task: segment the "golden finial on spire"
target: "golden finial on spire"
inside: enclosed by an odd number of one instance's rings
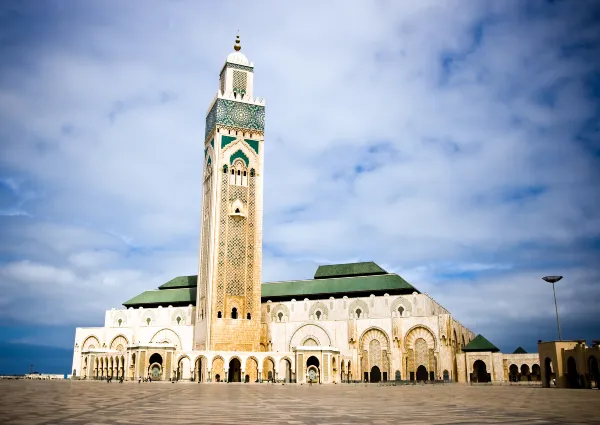
[[[239,29],[238,32],[236,36],[236,42],[235,40],[234,50],[236,51],[240,51],[241,49],[240,39],[239,34]]]

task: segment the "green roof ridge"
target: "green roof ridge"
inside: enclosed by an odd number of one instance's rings
[[[138,307],[148,305],[176,305],[178,306],[191,304],[195,306],[196,298],[196,288],[176,288],[174,289],[163,289],[146,291],[123,303],[124,307]]]
[[[172,279],[159,287],[159,289],[185,288],[196,287],[197,285],[197,275],[192,275],[190,276],[179,276]]]
[[[386,292],[400,291],[403,292],[420,292],[397,274],[380,274],[363,276],[326,278],[312,280],[286,281],[274,283],[264,283],[261,287],[261,298],[266,299],[289,297],[305,297],[313,295],[333,296],[335,294],[346,294],[366,292],[372,293],[385,291]]]
[[[483,351],[499,352],[500,350],[492,343],[480,334],[478,334],[475,338],[462,348],[462,351],[466,352]]]
[[[527,354],[527,351],[525,350],[520,346],[512,353],[515,354]]]
[[[350,263],[326,265],[320,265],[314,275],[314,279],[322,279],[344,277],[363,276],[383,274],[387,274],[387,272],[378,265],[372,261],[370,262],[364,262]]]

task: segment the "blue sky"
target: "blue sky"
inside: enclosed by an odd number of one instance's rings
[[[319,264],[371,260],[400,275],[449,309],[457,319],[507,352],[521,346],[534,351],[537,340],[556,337],[552,290],[540,277],[553,273],[566,276],[556,287],[564,338],[599,338],[600,178],[600,43],[600,9],[594,1],[483,1],[355,2],[350,9],[345,2],[267,2],[210,4],[200,1],[101,1],[2,2],[0,6],[0,182],[0,373],[24,373],[32,363],[43,372],[69,372],[75,326],[102,325],[105,311],[178,275],[196,274],[201,194],[202,145],[206,110],[218,87],[218,74],[239,28],[244,52],[255,64],[255,93],[267,101],[263,281],[310,278]]]

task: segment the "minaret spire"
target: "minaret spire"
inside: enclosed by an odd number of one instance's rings
[[[241,49],[241,44],[239,34],[239,29],[238,32],[236,36],[236,42],[235,40],[234,50],[236,51],[240,51]]]

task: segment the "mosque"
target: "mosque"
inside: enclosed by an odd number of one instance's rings
[[[227,382],[265,382],[325,383],[400,381],[420,381],[491,382],[519,380],[539,380],[541,375],[538,354],[527,354],[521,348],[512,354],[502,354],[491,342],[462,325],[449,311],[396,274],[388,272],[373,262],[326,265],[319,266],[311,280],[261,283],[265,102],[253,94],[254,65],[241,51],[239,37],[221,69],[219,89],[207,109],[204,148],[202,217],[198,275],[176,277],[155,290],[146,291],[123,303],[124,308],[105,311],[104,327],[76,328],[72,373],[74,379],[100,379],[112,377],[134,380],[150,376],[154,380],[178,380],[208,383]]]

